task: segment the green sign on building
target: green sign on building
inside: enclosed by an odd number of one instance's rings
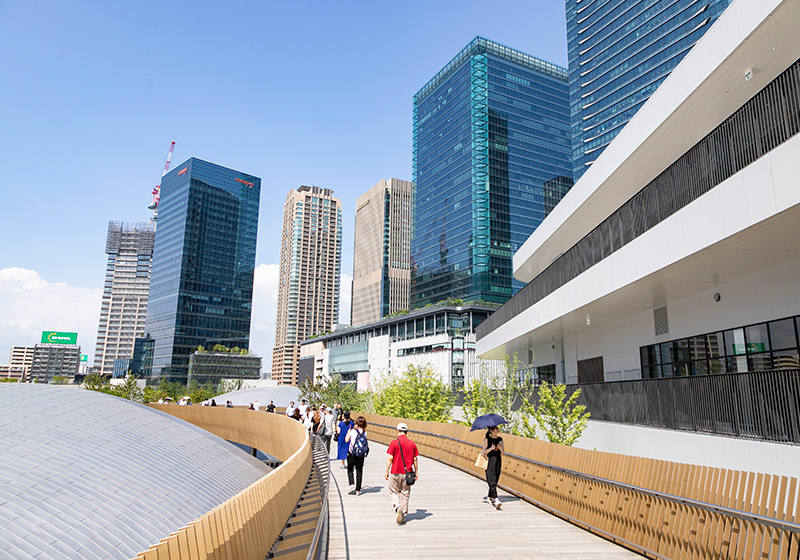
[[[80,362],[88,362],[88,355],[82,354],[80,356]]]
[[[42,335],[41,342],[47,344],[69,344],[76,345],[78,333],[46,331],[42,331]]]

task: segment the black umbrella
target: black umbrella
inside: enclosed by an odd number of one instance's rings
[[[472,424],[471,431],[479,430],[497,426],[508,423],[502,416],[495,414],[487,414],[478,417]]]

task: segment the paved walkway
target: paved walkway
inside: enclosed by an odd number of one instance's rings
[[[383,477],[387,457],[386,446],[370,441],[370,453],[365,462],[363,487],[361,496],[348,495],[347,471],[340,468],[340,461],[331,459],[329,560],[372,560],[386,558],[419,559],[561,559],[600,560],[642,558],[635,554],[572,525],[518,498],[499,490],[503,507],[499,512],[483,501],[487,488],[484,481],[431,459],[419,457],[420,479],[412,489],[406,525],[397,526],[388,491],[388,483]]]

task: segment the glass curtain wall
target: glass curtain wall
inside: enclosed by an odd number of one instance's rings
[[[522,286],[512,278],[512,256],[547,214],[544,185],[558,177],[566,178],[571,187],[571,175],[566,70],[483,38],[477,37],[414,97],[414,230],[411,243],[412,263],[411,308],[416,308],[453,298],[504,303]],[[551,189],[549,194],[563,196],[564,190]]]

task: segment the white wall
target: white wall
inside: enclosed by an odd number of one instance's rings
[[[606,381],[640,377],[640,372],[636,375],[611,376],[608,372],[640,370],[639,347],[648,345],[800,314],[800,261],[722,286],[714,286],[705,292],[667,305],[669,331],[667,335],[655,336],[653,312],[649,310],[635,316],[564,339],[568,383],[577,383],[577,361],[603,355]],[[534,348],[536,355],[535,366],[551,363],[552,350]],[[714,292],[721,295],[719,303],[714,300]]]
[[[779,475],[800,478],[800,446],[702,434],[595,421],[591,421],[575,447],[690,464]]]

